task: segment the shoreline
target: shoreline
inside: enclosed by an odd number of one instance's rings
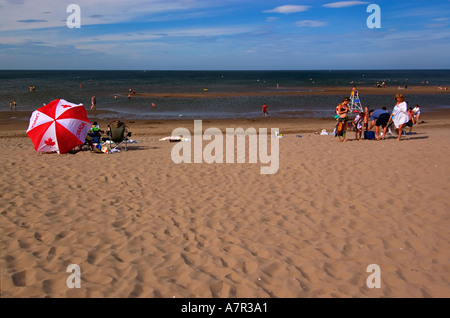
[[[215,91],[211,89],[206,92],[169,92],[165,91],[145,92],[137,92],[131,99],[182,99],[230,99],[238,97],[305,96],[336,96],[336,103],[340,102],[341,98],[350,96],[351,91],[351,87],[324,86],[322,87],[287,87],[273,88],[267,91],[267,89],[259,91]],[[119,118],[124,120],[165,121],[169,120],[178,121],[178,118],[173,115],[158,114],[158,109],[148,113],[142,113],[142,119],[138,113],[126,113],[126,108],[117,110],[113,107],[110,109],[100,108],[94,111],[90,110],[90,106],[85,103],[85,108],[89,116],[92,120],[103,121],[113,120]],[[402,93],[408,96],[425,96],[429,95],[444,96],[449,94],[449,91],[441,90],[434,86],[412,86],[407,89],[399,89],[396,87],[390,87],[380,88],[369,86],[357,86],[359,96],[394,96],[398,93]],[[311,115],[318,112],[315,108],[307,109],[307,106],[302,106],[302,110],[289,109],[283,110],[278,114],[271,114],[271,118],[282,119],[291,119],[308,118],[321,119],[320,115]],[[21,110],[11,111],[8,106],[7,110],[0,111],[0,122],[3,123],[13,121],[27,121],[30,117],[33,110]],[[204,117],[213,120],[227,120],[253,118],[259,118],[259,113],[249,117],[248,113],[244,114],[235,113],[232,115],[218,118],[214,118],[214,113],[206,115]],[[118,95],[121,99],[126,100],[126,94],[119,94],[111,92],[107,93],[96,94],[102,97]],[[424,112],[438,112],[446,109],[437,107],[427,109],[426,107],[422,107]],[[191,119],[196,115],[186,114],[185,117]],[[331,105],[330,110],[333,114],[335,105]],[[450,108],[450,104],[445,106]]]
[[[128,125],[134,136],[160,136],[164,137],[169,136],[174,129],[180,127],[184,127],[193,131],[194,120],[202,120],[204,129],[211,127],[218,128],[223,131],[227,128],[279,128],[281,134],[315,133],[325,129],[329,132],[333,131],[336,123],[335,118],[300,117],[296,118],[288,117],[272,117],[264,118],[260,117],[244,118],[223,118],[213,119],[207,118],[185,119],[187,118],[175,119],[141,119],[125,116],[120,118]],[[29,124],[29,119],[32,112],[24,111],[17,111],[15,112],[0,112],[0,123],[3,127],[0,131],[0,138],[17,137],[29,137],[25,134]],[[421,120],[425,122],[419,125],[415,125],[413,129],[434,128],[446,128],[450,127],[450,109],[438,109],[426,111],[422,110]],[[113,121],[95,117],[95,114],[102,113],[111,113],[106,111],[95,111],[95,112],[88,110],[88,116],[91,122],[97,121],[102,129],[106,129],[106,126]],[[16,118],[10,119],[13,114]]]

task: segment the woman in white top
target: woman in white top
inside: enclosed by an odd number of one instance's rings
[[[415,123],[415,124],[419,124],[419,118],[421,113],[420,110],[419,105],[416,105],[414,109],[413,110],[414,115],[413,119]]]
[[[401,139],[402,131],[404,125],[409,121],[408,108],[406,101],[405,103],[405,98],[402,94],[398,94],[394,97],[397,101],[397,103],[393,110],[392,115],[392,119],[394,123],[396,132],[398,133],[398,141],[402,140]]]

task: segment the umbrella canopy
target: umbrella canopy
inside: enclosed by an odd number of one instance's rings
[[[87,116],[87,112],[82,104],[74,104],[62,99],[57,99],[33,112],[30,121],[28,129],[26,133],[32,141],[37,152],[56,152],[62,154],[67,152],[84,143],[88,132],[91,127],[91,124]]]

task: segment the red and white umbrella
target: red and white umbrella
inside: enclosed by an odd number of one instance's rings
[[[82,104],[74,104],[62,99],[57,99],[33,112],[30,121],[28,129],[26,133],[32,141],[37,152],[56,152],[62,154],[67,152],[84,143],[88,132],[91,127],[91,124],[87,116],[87,112]]]

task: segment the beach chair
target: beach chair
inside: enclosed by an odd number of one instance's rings
[[[128,137],[132,136],[131,135],[131,132],[127,132],[126,126],[122,123],[123,124],[116,128],[114,124],[110,124],[110,126],[108,134],[108,139],[110,147],[110,149],[124,150],[127,151],[128,149],[127,145],[128,143]]]

